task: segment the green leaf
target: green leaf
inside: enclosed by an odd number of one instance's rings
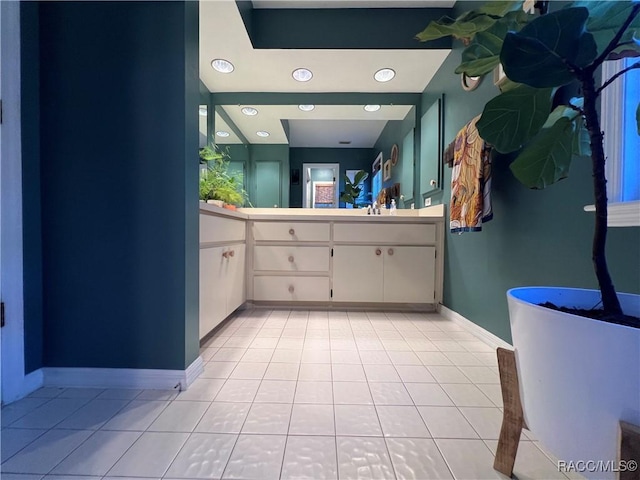
[[[465,73],[469,76],[482,76],[492,71],[500,62],[499,58],[504,39],[508,31],[516,31],[526,24],[528,15],[521,10],[520,11],[510,12],[503,18],[499,20],[487,30],[477,33],[469,45],[462,53],[462,62],[455,71],[456,74]]]
[[[580,117],[580,113],[570,107],[566,105],[558,105],[550,114],[542,128],[549,128],[555,124],[561,117],[566,117],[573,121],[575,119]],[[570,100],[570,102],[574,107],[582,108],[584,104],[584,100],[582,97],[578,98],[575,97]]]
[[[574,6],[586,7],[589,11],[589,19],[586,25],[587,30],[593,34],[596,42],[598,52],[602,52],[613,38],[624,22],[629,16],[634,6],[634,2],[628,1],[582,1],[574,3]],[[640,14],[632,22],[620,41],[624,43],[631,41],[636,31],[640,31]],[[606,59],[610,60],[627,56],[638,56],[628,54],[620,56],[620,52],[632,52],[634,49],[632,45],[626,48],[620,46]]]
[[[504,93],[518,87],[524,84],[514,82],[508,78],[504,78],[504,79],[499,86],[500,92]]]
[[[640,102],[636,110],[636,115],[637,127],[638,135],[640,135]]]
[[[458,19],[454,20],[446,16],[436,21],[432,21],[424,30],[416,35],[417,39],[423,42],[437,39],[448,36],[453,36],[456,38],[472,38],[478,32],[485,30],[494,24],[496,20],[488,15],[474,15],[466,14],[462,20]]]
[[[481,117],[477,123],[477,127],[480,135],[483,139],[494,146],[499,153],[509,153],[517,150],[537,134],[544,124],[551,110],[553,89],[536,89],[523,84],[495,97],[486,104]]]
[[[355,175],[353,184],[357,186],[358,185],[362,182],[368,177],[368,173],[363,170],[359,170]]]
[[[562,179],[567,177],[572,156],[573,124],[567,117],[561,117],[552,127],[543,129],[522,151],[510,166],[513,174],[520,182],[530,188],[541,189]]]
[[[522,7],[523,1],[505,1],[500,0],[496,1],[490,1],[486,2],[483,6],[478,9],[478,12],[483,13],[489,15],[501,16],[505,16],[509,12],[516,11],[523,12]]]
[[[516,33],[508,33],[505,38],[500,58],[506,74],[511,80],[539,88],[560,86],[571,82],[575,77],[571,70],[570,65],[581,67],[588,65],[597,55],[595,40],[591,34],[585,31],[585,26],[589,13],[585,7],[564,9],[538,17]]]

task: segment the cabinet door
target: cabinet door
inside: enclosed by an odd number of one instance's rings
[[[227,247],[216,247],[212,248],[204,248],[200,249],[200,336],[201,339],[220,323],[226,316],[226,305],[227,289],[225,277],[227,273],[228,265],[227,259],[223,257],[223,253]]]
[[[228,256],[228,267],[226,284],[227,288],[227,302],[226,315],[230,314],[245,302],[245,286],[246,282],[245,265],[245,244],[239,244],[225,248],[229,252],[233,252],[233,256]]]
[[[369,246],[335,246],[333,261],[333,300],[347,302],[383,302],[382,290],[383,280],[383,247]],[[377,255],[377,251],[381,252]]]
[[[383,247],[384,261],[384,301],[392,303],[434,303],[435,265],[435,247],[421,247],[405,246],[403,247]]]

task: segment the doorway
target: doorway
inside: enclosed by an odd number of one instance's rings
[[[336,163],[334,164],[303,164],[303,203],[302,201],[303,208],[338,208],[339,204],[339,187],[338,180],[340,165]]]
[[[23,256],[23,236],[22,180],[20,89],[20,2],[0,2],[0,42],[2,53],[1,59],[0,94],[3,101],[4,119],[0,134],[0,216],[1,220],[0,225],[0,297],[3,304],[6,323],[0,331],[1,357],[0,361],[1,369],[0,397],[3,404],[9,403],[23,396],[41,385],[41,374],[37,371],[25,376]]]

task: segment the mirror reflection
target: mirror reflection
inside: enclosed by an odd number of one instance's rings
[[[419,105],[215,105],[210,113],[204,102],[200,107],[200,146],[216,144],[227,156],[229,173],[240,180],[252,207],[326,208],[364,208],[375,203],[388,207],[393,199],[397,208],[419,208],[427,197],[439,190],[442,172],[441,164],[442,98],[436,98],[431,104]],[[359,192],[354,201],[345,195],[360,171],[367,172],[359,178]]]
[[[200,147],[213,143],[228,156],[228,166],[231,173],[241,179],[252,207],[329,208],[365,208],[374,204],[390,206],[392,199],[398,208],[421,207],[422,198],[435,187],[427,184],[435,175],[427,170],[416,176],[416,166],[427,161],[437,166],[439,144],[434,145],[432,139],[437,138],[441,121],[439,109],[427,116],[417,116],[423,106],[409,105],[315,105],[310,104],[268,105],[255,104],[217,105],[210,109],[203,103],[200,107]],[[418,150],[422,140],[430,149],[429,153]]]

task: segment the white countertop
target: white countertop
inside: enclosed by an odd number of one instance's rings
[[[422,223],[432,221],[444,221],[444,204],[418,209],[398,209],[395,216],[391,216],[388,210],[383,210],[381,215],[367,215],[365,209],[313,209],[291,208],[240,208],[235,211],[200,202],[200,213],[246,220],[309,221],[311,220],[326,221],[402,223]]]

